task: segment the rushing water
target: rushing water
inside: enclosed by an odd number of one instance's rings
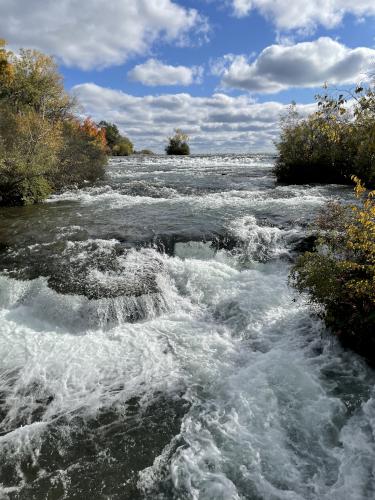
[[[288,288],[287,278],[292,260],[303,249],[307,226],[318,209],[331,197],[347,198],[351,192],[341,187],[276,186],[271,174],[272,158],[261,156],[156,157],[113,160],[104,184],[55,196],[41,206],[5,209],[0,212],[0,499],[85,499],[314,500],[366,500],[375,498],[375,427],[374,372],[357,356],[342,349],[326,332],[305,301]]]

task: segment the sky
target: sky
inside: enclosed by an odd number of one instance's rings
[[[145,148],[162,153],[168,136],[178,127],[189,134],[192,153],[249,152],[272,152],[278,136],[280,117],[290,102],[296,101],[302,114],[314,110],[314,98],[326,81],[334,88],[349,89],[375,72],[375,0],[179,0],[0,0],[0,38],[5,38],[11,49],[34,48],[54,56],[63,75],[66,88],[79,98],[81,112],[97,121],[104,120],[116,123],[121,131],[131,139],[138,150]]]

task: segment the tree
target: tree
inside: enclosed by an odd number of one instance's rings
[[[0,98],[1,100],[3,90],[5,86],[9,84],[13,76],[13,70],[9,60],[11,53],[6,50],[6,43],[4,39],[0,39]]]
[[[104,131],[96,126],[91,120],[85,120],[82,124],[73,114],[75,102],[64,90],[62,79],[52,58],[33,50],[21,50],[18,56],[6,50],[4,41],[0,41],[0,204],[12,205],[38,202],[44,199],[56,188],[62,188],[68,185],[81,185],[84,180],[93,181],[103,175],[106,158],[107,145]]]
[[[81,125],[76,119],[77,125],[81,132],[82,132],[92,139],[92,140],[98,147],[100,149],[104,152],[106,151],[108,143],[107,142],[105,130],[102,128],[97,126],[90,118],[86,118]]]
[[[28,109],[32,109],[45,118],[56,120],[66,117],[74,108],[75,103],[73,99],[65,92],[61,75],[58,73],[57,66],[53,59],[35,50],[27,50],[21,49],[20,53],[17,55],[7,51],[8,71],[12,75],[6,79],[1,79],[1,90],[0,97],[6,100],[7,104],[16,112],[21,112]]]
[[[126,137],[121,135],[116,125],[105,121],[101,121],[98,125],[100,127],[105,131],[105,135],[109,149],[109,153],[115,156],[127,156],[133,154],[134,148],[132,142]]]
[[[60,190],[67,187],[81,187],[87,182],[93,182],[104,177],[107,160],[106,152],[107,146],[103,130],[97,127],[90,119],[86,119],[82,124],[76,119],[72,118],[63,122],[63,145],[60,151],[58,161],[59,167],[50,179],[51,183],[56,190]]]
[[[174,135],[168,139],[169,142],[165,149],[167,155],[190,155],[190,149],[188,144],[189,138],[187,134],[183,133],[181,129],[176,129]]]
[[[120,141],[113,147],[112,154],[115,156],[128,156],[132,154],[133,152],[133,145],[129,139],[125,137],[122,137]]]
[[[100,121],[98,125],[100,128],[104,129],[107,142],[109,148],[112,150],[115,145],[120,141],[121,137],[121,135],[116,125],[105,121]]]
[[[0,107],[0,203],[8,205],[23,204],[41,201],[52,192],[52,186],[48,180],[48,176],[52,177],[56,170],[59,151],[62,143],[61,123],[52,123],[44,119],[32,109],[25,111],[22,115],[13,113],[3,106]]]
[[[372,87],[364,91],[362,87],[357,87],[356,92],[357,104],[354,111],[355,123],[355,140],[358,145],[354,161],[354,172],[356,176],[364,180],[368,186],[375,186],[375,91]]]

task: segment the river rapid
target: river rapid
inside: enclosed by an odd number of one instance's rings
[[[137,157],[111,160],[106,180],[96,186],[56,195],[40,206],[0,209],[0,498],[14,500],[98,499],[223,500],[369,500],[375,499],[375,425],[374,372],[354,353],[343,350],[311,312],[311,307],[288,286],[287,279],[292,262],[305,247],[309,222],[329,198],[350,198],[351,189],[338,186],[276,186],[272,174],[273,158],[261,155],[233,156],[194,156],[189,158]]]

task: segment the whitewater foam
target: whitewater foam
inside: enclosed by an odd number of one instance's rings
[[[42,208],[47,223],[58,228],[49,241],[27,238],[1,253],[8,271],[0,275],[0,477],[2,498],[16,499],[45,498],[50,494],[58,498],[137,498],[217,500],[373,500],[375,493],[375,424],[374,373],[358,356],[343,350],[311,313],[309,305],[288,288],[287,279],[296,244],[304,237],[313,213],[333,196],[346,196],[344,189],[336,187],[276,186],[269,174],[272,166],[270,158],[231,156],[175,159],[158,157],[119,159],[113,162],[106,185],[69,192],[53,198]],[[107,227],[115,223],[137,232],[137,245],[117,239]],[[176,237],[167,254],[159,244],[152,248],[149,227],[154,237]],[[61,209],[69,216],[54,220]],[[76,211],[85,219],[77,224]],[[21,216],[11,224],[23,224]]]

